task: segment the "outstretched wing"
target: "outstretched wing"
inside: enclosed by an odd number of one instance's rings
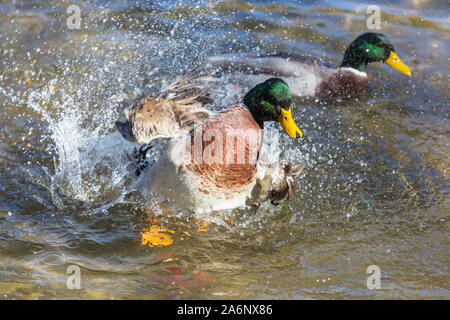
[[[151,141],[158,138],[170,138],[182,131],[190,130],[197,121],[203,121],[214,114],[203,106],[212,102],[208,95],[203,89],[208,83],[194,81],[202,78],[206,78],[212,75],[207,75],[189,76],[187,75],[179,77],[165,89],[155,98],[146,98],[141,100],[138,105],[129,110],[125,110],[125,121],[117,121],[116,126],[119,131],[125,138],[131,142],[141,144],[147,144]]]
[[[272,204],[277,205],[288,199],[294,195],[298,188],[298,184],[295,180],[305,167],[299,164],[294,165],[289,161],[283,159],[276,163],[268,164],[265,168],[265,174],[262,179],[258,179],[252,194],[256,201],[257,202],[263,202],[270,199]]]

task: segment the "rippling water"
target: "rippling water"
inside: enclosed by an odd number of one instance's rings
[[[299,179],[301,188],[294,198],[278,207],[263,205],[257,212],[243,209],[230,211],[231,227],[214,214],[198,217],[171,210],[165,202],[139,203],[133,190],[126,155],[133,148],[115,131],[114,124],[126,107],[145,95],[154,94],[178,75],[199,66],[207,56],[231,52],[259,52],[279,50],[312,54],[339,65],[346,46],[366,29],[367,3],[358,1],[257,1],[77,1],[82,13],[81,30],[69,30],[66,25],[68,1],[4,1],[0,2],[0,295],[5,299],[64,298],[170,298],[296,298],[450,298],[449,291],[449,78],[449,5],[447,1],[381,1],[382,32],[389,36],[402,60],[412,68],[415,77],[406,77],[383,65],[369,66],[369,90],[350,99],[322,102],[311,99],[295,100],[295,118],[303,130],[305,138],[294,142],[283,136],[283,156],[307,166]],[[155,223],[175,233],[165,232],[174,241],[165,247],[142,244],[142,233]],[[210,89],[222,106],[236,101],[234,86],[240,80],[228,77]],[[68,290],[66,269],[72,264],[81,267],[81,290]],[[367,266],[376,264],[381,270],[381,290],[367,289]]]

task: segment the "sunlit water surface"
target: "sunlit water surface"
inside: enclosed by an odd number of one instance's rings
[[[393,42],[399,55],[415,73],[411,79],[384,65],[369,66],[369,90],[350,99],[322,102],[312,99],[294,100],[294,115],[305,135],[297,142],[282,136],[282,157],[307,166],[299,178],[300,189],[293,199],[277,207],[265,205],[256,210],[237,209],[227,213],[230,225],[219,215],[195,215],[169,208],[167,201],[140,202],[136,196],[126,155],[134,147],[122,139],[113,126],[124,108],[143,96],[155,94],[177,76],[202,65],[206,56],[232,52],[252,53],[279,50],[312,54],[338,65],[347,44],[366,29],[367,4],[356,1],[257,1],[250,3],[237,1],[141,1],[77,1],[82,12],[81,30],[69,30],[66,25],[68,1],[4,1],[0,2],[0,292],[5,299],[80,298],[109,299],[132,298],[159,299],[206,298],[291,299],[366,298],[450,298],[449,289],[449,65],[449,5],[447,1],[381,1],[382,30]],[[210,88],[218,110],[237,101],[235,86],[244,94],[245,83],[229,76]],[[165,247],[142,244],[142,233],[154,224],[172,231],[166,233],[174,241]],[[81,290],[68,290],[66,269],[72,264],[81,267]],[[372,264],[381,268],[381,290],[367,289],[367,268]],[[154,157],[164,146],[154,148]]]

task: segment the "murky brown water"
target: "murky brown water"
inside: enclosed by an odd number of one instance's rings
[[[295,117],[306,136],[296,143],[283,136],[283,156],[307,166],[300,178],[301,189],[293,199],[279,207],[263,206],[257,211],[235,210],[229,214],[235,224],[231,228],[214,216],[193,217],[169,210],[162,203],[137,204],[123,155],[132,148],[113,128],[123,107],[141,96],[152,94],[186,70],[201,64],[205,56],[230,52],[284,51],[310,53],[338,64],[348,43],[366,30],[366,4],[355,1],[278,1],[258,1],[251,2],[165,1],[154,4],[129,1],[78,1],[83,18],[80,30],[68,30],[66,25],[68,1],[0,1],[0,295],[5,299],[66,298],[143,298],[147,299],[198,298],[322,299],[351,298],[430,298],[449,299],[449,85],[449,4],[445,1],[382,1],[382,32],[390,38],[401,57],[413,70],[414,78],[406,78],[385,65],[369,66],[369,91],[351,99],[326,103],[307,99],[295,101]],[[164,247],[150,247],[141,243],[141,233],[157,218],[160,225],[173,231],[173,243]],[[224,104],[233,100],[233,84],[240,79],[227,78],[214,92]],[[81,267],[81,290],[68,290],[66,269],[72,264]],[[381,268],[381,290],[369,290],[366,284],[370,264]]]

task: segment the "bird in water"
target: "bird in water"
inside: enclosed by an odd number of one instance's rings
[[[237,72],[239,77],[251,85],[272,77],[282,77],[291,88],[292,96],[310,96],[322,98],[329,97],[350,96],[367,88],[368,79],[366,71],[367,65],[374,62],[383,62],[405,75],[412,76],[410,68],[400,60],[392,44],[385,35],[378,33],[364,33],[351,43],[345,52],[341,65],[337,68],[332,65],[314,57],[297,54],[290,54],[283,52],[275,52],[256,55],[245,55],[229,54],[211,57],[207,58],[208,68],[218,69],[224,72]]]
[[[251,204],[258,204],[268,200],[273,204],[278,204],[291,197],[298,188],[296,177],[301,173],[303,166],[284,160],[269,160],[271,155],[264,151],[264,134],[262,130],[266,121],[279,122],[286,133],[293,138],[301,137],[302,133],[292,117],[292,104],[289,86],[280,78],[271,78],[257,85],[246,94],[242,104],[234,105],[216,114],[205,108],[208,98],[202,89],[203,85],[193,82],[196,77],[182,77],[157,97],[144,99],[129,111],[125,110],[125,121],[116,121],[116,127],[126,140],[143,145],[140,150],[145,150],[151,141],[158,138],[168,138],[165,150],[154,164],[146,168],[140,167],[137,188],[143,196],[148,198],[155,194],[160,194],[181,206],[204,212],[233,208]]]

